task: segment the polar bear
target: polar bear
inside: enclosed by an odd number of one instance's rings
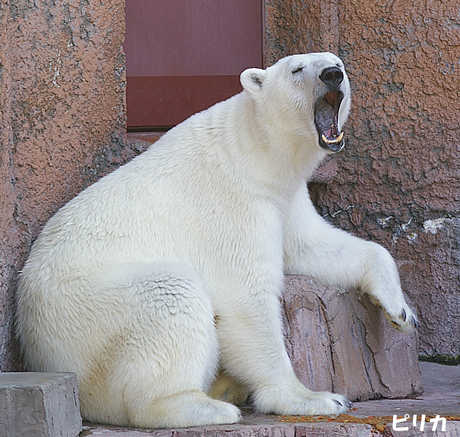
[[[394,261],[386,249],[328,225],[315,211],[305,184],[324,155],[339,152],[344,146],[343,126],[350,108],[350,86],[342,61],[329,52],[288,56],[267,69],[250,68],[241,74],[242,93],[191,117],[168,132],[147,151],[86,189],[51,218],[34,244],[20,277],[17,295],[17,332],[28,369],[35,371],[71,371],[77,374],[83,418],[94,422],[143,427],[180,427],[238,422],[240,415],[237,406],[209,396],[210,392],[223,394],[225,399],[239,399],[246,389],[257,412],[296,415],[339,414],[351,407],[349,401],[339,394],[310,391],[296,378],[284,346],[280,302],[284,273],[310,275],[328,283],[363,289],[382,308],[390,322],[401,331],[412,331],[417,318],[405,301]],[[219,368],[220,376],[217,390],[212,389]]]

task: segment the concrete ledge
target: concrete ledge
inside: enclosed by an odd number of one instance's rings
[[[76,377],[71,373],[0,373],[0,437],[76,437],[82,429]]]
[[[301,424],[274,422],[276,420],[264,418],[260,416],[247,416],[245,420],[241,423],[236,425],[200,427],[195,428],[168,430],[156,430],[136,429],[85,426],[83,436],[128,437],[317,437],[332,436],[336,437],[340,436],[345,437],[376,437],[372,425],[361,424],[325,423]],[[252,421],[258,424],[250,423]]]
[[[395,430],[390,422],[381,431],[371,424],[345,423],[336,422],[324,423],[282,423],[278,417],[265,418],[250,415],[245,417],[242,423],[235,425],[202,427],[183,429],[154,430],[107,427],[92,425],[85,425],[82,437],[96,436],[113,437],[323,437],[327,436],[336,437],[422,437],[426,436],[439,437],[460,437],[460,421],[448,421],[444,432],[439,425],[437,430],[432,431],[432,424],[427,423],[424,430],[420,430],[420,422],[414,427],[411,422],[406,424],[407,431],[399,429],[403,427],[400,423]]]

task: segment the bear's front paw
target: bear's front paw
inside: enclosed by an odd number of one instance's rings
[[[257,411],[264,413],[270,413],[288,415],[336,415],[345,413],[352,408],[352,403],[342,395],[326,392],[314,392],[304,388],[300,391],[297,386],[294,390],[288,391],[268,391],[258,394],[254,397],[254,401]]]
[[[418,321],[417,317],[412,310],[405,301],[399,303],[394,301],[384,303],[379,301],[371,295],[370,297],[371,301],[381,309],[387,319],[394,328],[401,332],[408,333],[412,333],[416,329],[418,325]]]
[[[328,392],[312,392],[311,398],[307,400],[305,405],[307,412],[302,414],[309,415],[336,415],[345,413],[353,408],[353,404],[348,399],[341,395]]]
[[[418,319],[410,308],[406,305],[395,313],[391,314],[382,307],[385,316],[389,321],[392,326],[399,331],[406,333],[412,333],[417,328],[418,324]]]

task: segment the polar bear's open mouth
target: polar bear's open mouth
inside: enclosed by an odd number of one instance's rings
[[[319,144],[322,148],[335,153],[341,151],[344,146],[344,132],[339,132],[338,125],[338,115],[343,96],[342,92],[338,91],[332,91],[325,94],[322,99],[317,102],[315,106],[315,124],[318,132],[319,140]]]

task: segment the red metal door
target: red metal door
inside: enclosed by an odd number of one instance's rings
[[[263,66],[263,0],[126,0],[126,31],[125,48],[127,69],[127,107],[128,127],[132,130],[168,128],[182,121],[189,116],[241,91],[238,75],[246,68]]]

